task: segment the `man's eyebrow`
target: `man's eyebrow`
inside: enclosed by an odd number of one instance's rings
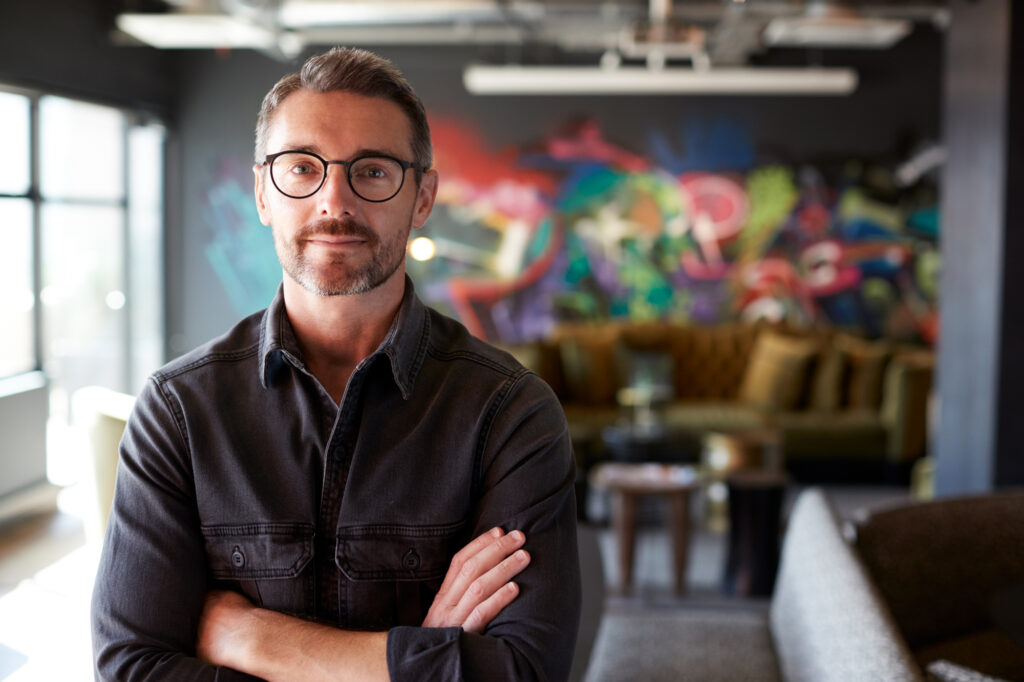
[[[403,158],[401,154],[393,150],[382,148],[359,148],[346,159],[340,160],[349,160],[367,156],[385,156],[399,159]],[[302,144],[286,144],[281,147],[282,150],[313,153],[326,159],[326,157],[321,149],[318,145]],[[327,159],[330,160],[339,160],[337,159]]]
[[[292,151],[309,152],[322,155],[319,149],[316,145],[300,144],[286,144],[281,147],[282,150]]]
[[[364,156],[385,156],[395,158],[402,158],[402,155],[392,150],[376,148],[361,148],[351,157],[354,158]]]

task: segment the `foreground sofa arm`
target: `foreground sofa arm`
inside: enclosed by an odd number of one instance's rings
[[[842,536],[836,516],[823,491],[813,488],[804,492],[797,500],[790,516],[770,613],[770,627],[783,678],[792,682],[921,681],[923,675],[902,638],[890,613],[854,550]]]

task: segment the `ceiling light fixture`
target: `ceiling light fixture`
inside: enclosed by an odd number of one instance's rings
[[[558,66],[502,66],[472,65],[464,68],[463,81],[468,92],[481,95],[593,95],[642,94],[743,95],[848,95],[856,89],[858,78],[855,70],[842,68],[716,68],[697,70],[690,68],[668,68],[653,70],[642,67],[624,67],[614,68]]]
[[[139,14],[125,13],[117,16],[116,25],[123,32],[147,44],[163,49],[228,48],[270,49],[277,46],[277,37],[273,31],[245,20],[228,15],[187,13],[171,14]]]

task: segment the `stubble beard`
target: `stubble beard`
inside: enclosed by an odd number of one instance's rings
[[[378,287],[388,280],[403,264],[410,227],[399,230],[389,239],[383,239],[366,225],[350,218],[341,219],[327,218],[304,225],[290,240],[285,241],[277,229],[273,231],[277,254],[285,273],[306,290],[316,295],[323,296],[356,295],[366,293]],[[371,257],[362,263],[354,262],[358,254],[340,253],[327,263],[314,261],[306,256],[307,240],[317,235],[352,236],[364,240]]]

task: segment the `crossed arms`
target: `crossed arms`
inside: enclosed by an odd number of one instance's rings
[[[258,676],[272,682],[292,680],[315,682],[319,680],[389,680],[386,659],[386,633],[352,632],[313,623],[254,606],[244,597],[232,591],[211,591],[207,596],[198,632],[197,655],[202,660]],[[511,579],[529,564],[529,554],[521,548],[525,541],[523,533],[516,531],[506,534],[498,527],[475,539],[454,556],[444,581],[423,623],[423,627],[460,627],[467,632],[480,634],[495,616],[517,596],[519,587]]]

